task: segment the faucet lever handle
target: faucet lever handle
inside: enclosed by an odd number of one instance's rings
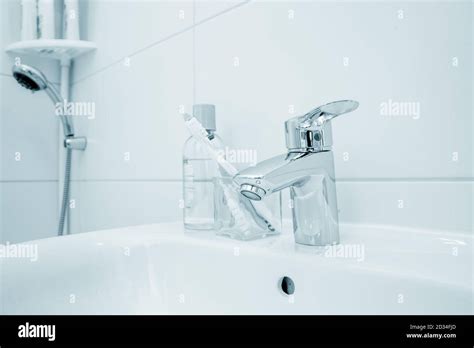
[[[332,137],[330,120],[339,115],[350,112],[358,108],[359,102],[351,100],[340,100],[323,105],[316,108],[301,116],[295,117],[290,119],[285,122],[286,143],[290,152],[320,151],[330,149],[332,145]]]
[[[349,100],[340,100],[323,105],[316,108],[303,115],[301,119],[299,127],[302,128],[317,127],[321,127],[324,123],[329,121],[335,117],[349,112],[353,111],[358,108],[359,104],[357,101]]]

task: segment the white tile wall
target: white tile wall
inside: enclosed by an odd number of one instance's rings
[[[72,233],[83,232],[132,225],[138,225],[146,223],[155,223],[167,221],[176,221],[182,218],[182,211],[180,204],[182,186],[181,182],[145,181],[78,181],[73,183],[71,197],[74,201],[74,209],[72,209]]]
[[[219,1],[205,0],[196,0],[194,8],[195,14],[195,22],[199,23],[206,20],[223,14],[236,8],[249,2],[251,0],[223,0]]]
[[[194,4],[151,2],[130,6],[128,10],[136,14],[137,24],[123,28],[112,24],[122,17],[124,2],[109,4],[89,2],[86,37],[98,42],[98,52],[77,60],[73,88],[75,100],[94,100],[97,106],[96,119],[77,121],[78,129],[90,138],[88,152],[75,157],[76,179],[80,179],[82,201],[97,195],[103,205],[121,213],[106,217],[89,211],[90,221],[81,213],[81,224],[76,230],[159,221],[166,218],[156,210],[148,217],[130,216],[120,208],[119,197],[132,195],[129,210],[167,207],[169,191],[180,186],[166,181],[181,179],[181,148],[186,135],[175,109],[182,103],[188,111],[193,101],[216,103],[218,130],[229,146],[256,150],[260,160],[284,151],[283,121],[322,103],[343,98],[354,98],[362,103],[358,111],[334,121],[335,151],[341,221],[395,224],[433,228],[471,230],[472,143],[469,131],[472,127],[470,96],[473,88],[468,77],[471,73],[471,36],[463,34],[469,29],[472,15],[469,3],[447,4],[411,3],[376,3],[195,1]],[[390,100],[420,102],[420,118],[380,116],[380,103]],[[190,31],[188,19],[175,20],[180,8],[194,12],[195,27]],[[130,187],[149,187],[157,201],[140,200],[149,194],[136,195]],[[168,16],[161,26],[148,18],[150,13]],[[107,13],[116,14],[107,18],[107,26],[99,21]],[[131,55],[130,66],[125,66],[123,58]],[[452,67],[452,57],[457,57],[460,64]],[[398,208],[399,200],[404,200],[405,208]],[[129,152],[130,160],[124,161],[124,152]],[[344,56],[349,58],[349,66],[344,66]],[[453,152],[458,152],[458,161],[453,161]],[[448,209],[454,205],[461,207],[455,211]],[[175,210],[167,218],[176,218]],[[398,18],[400,8],[405,18]]]
[[[97,43],[97,51],[74,62],[72,93],[73,100],[96,103],[95,119],[76,118],[77,133],[89,137],[87,152],[74,154],[72,195],[76,205],[71,214],[72,233],[115,227],[180,219],[179,199],[181,195],[181,151],[187,135],[178,112],[181,104],[188,112],[194,102],[216,103],[218,130],[228,145],[235,148],[256,149],[259,161],[285,151],[283,124],[285,120],[320,104],[339,99],[352,98],[360,102],[360,109],[333,122],[340,220],[454,230],[472,230],[472,130],[472,5],[468,2],[444,3],[247,1],[95,1],[81,2],[82,37]],[[48,176],[50,164],[35,157],[37,172],[5,169],[5,153],[9,153],[15,136],[9,133],[8,142],[2,140],[2,175],[15,179],[36,176],[57,180]],[[420,102],[420,118],[380,116],[380,103],[389,101]],[[27,114],[30,106],[46,108],[45,96],[34,96],[17,113]],[[2,55],[0,74],[9,74],[9,64]],[[44,134],[19,136],[47,142]],[[19,116],[20,123],[32,128],[39,125]],[[18,91],[10,97],[12,101],[27,98]],[[13,34],[3,35],[2,43],[14,41]],[[42,153],[40,146],[25,145]],[[2,111],[2,130],[7,123]],[[399,200],[403,200],[404,208],[398,208]],[[397,17],[403,9],[403,20]],[[453,162],[454,151],[459,159]]]
[[[57,233],[57,213],[58,209],[57,202],[57,190],[58,186],[56,181],[39,181],[29,182],[15,181],[13,182],[4,182],[0,183],[2,193],[1,202],[1,207],[3,218],[0,235],[2,243],[8,242],[13,243],[55,236]]]
[[[122,0],[105,1],[99,0],[93,0],[86,2],[81,2],[81,29],[82,38],[96,43],[99,49],[96,53],[82,57],[77,61],[74,77],[75,81],[81,80],[90,75],[107,67],[114,62],[121,61],[128,57],[132,58],[134,54],[156,43],[166,39],[187,28],[191,28],[193,23],[193,1],[160,1],[140,0],[136,1]]]
[[[448,3],[432,5],[424,3],[404,4],[405,20],[398,20],[397,13],[399,6],[390,3],[272,2],[253,2],[196,27],[196,94],[198,102],[212,100],[218,105],[220,120],[224,120],[226,126],[222,133],[232,146],[256,148],[261,159],[284,151],[283,121],[290,117],[289,105],[294,105],[295,113],[300,114],[318,105],[334,100],[350,98],[360,101],[360,108],[355,112],[341,117],[333,122],[336,161],[338,176],[342,178],[388,178],[465,177],[471,175],[472,166],[471,113],[471,39],[465,33],[470,30],[471,18],[467,3],[452,5]],[[420,102],[420,118],[380,116],[380,102],[390,100]],[[453,67],[450,60],[458,56],[459,66]],[[343,162],[343,152],[349,153],[349,161]],[[458,162],[452,161],[453,152],[458,152]],[[349,57],[349,65],[344,67],[343,58]],[[289,11],[293,11],[294,19],[288,19]]]
[[[473,182],[446,182],[433,180],[431,181],[397,182],[374,181],[349,182],[338,182],[337,189],[340,214],[340,220],[361,223],[410,226],[455,231],[472,231],[473,225],[473,208],[474,186]]]
[[[188,31],[172,39],[150,48],[132,58],[129,66],[119,63],[73,87],[73,98],[77,101],[93,101],[96,106],[96,115],[94,119],[78,118],[76,124],[78,134],[86,134],[90,140],[87,152],[76,157],[74,177],[84,180],[163,179],[179,179],[181,175],[181,150],[187,135],[179,110],[181,105],[189,112],[193,104],[192,63],[192,32]]]
[[[0,76],[1,90],[5,95],[0,106],[0,112],[2,116],[2,130],[1,137],[3,146],[1,159],[3,168],[0,179],[12,181],[23,180],[57,180],[58,137],[59,121],[54,112],[54,107],[49,98],[44,92],[33,93],[23,88],[10,76]]]
[[[7,241],[17,242],[56,235],[58,184],[58,130],[59,122],[54,113],[54,107],[45,93],[32,93],[19,86],[11,75],[11,67],[14,62],[15,57],[4,52],[5,46],[20,39],[20,2],[12,0],[0,1],[0,168],[0,196],[1,204],[0,243]],[[58,63],[33,57],[21,56],[21,62],[37,67],[53,82],[59,81]]]

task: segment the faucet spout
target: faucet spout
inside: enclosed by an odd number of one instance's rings
[[[296,243],[308,245],[329,245],[339,243],[338,218],[334,164],[332,151],[322,151],[320,152],[290,152],[286,154],[274,157],[242,171],[234,177],[234,181],[239,185],[241,193],[249,199],[259,200],[268,195],[286,188],[290,188],[293,225]]]

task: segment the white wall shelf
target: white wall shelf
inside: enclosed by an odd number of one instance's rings
[[[52,40],[36,40],[20,41],[13,43],[6,47],[6,52],[12,54],[31,55],[60,60],[71,60],[81,55],[96,49],[95,43],[89,41],[79,40],[73,40],[56,39]]]

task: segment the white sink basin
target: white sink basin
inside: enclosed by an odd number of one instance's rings
[[[287,232],[280,236],[251,242],[242,242],[214,236],[212,232],[184,233],[181,223],[169,223],[123,228],[34,241],[38,249],[38,260],[34,262],[24,258],[0,258],[1,284],[1,312],[5,314],[473,314],[473,240],[472,235],[401,229],[381,226],[353,225],[341,225],[341,247],[330,254],[327,248],[295,246],[291,232]],[[291,278],[295,287],[294,295],[283,293],[280,280],[285,276]]]

